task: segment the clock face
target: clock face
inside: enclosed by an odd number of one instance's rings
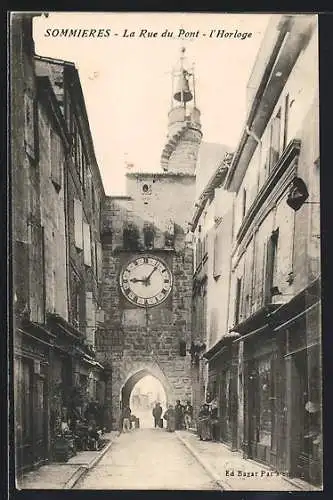
[[[120,277],[120,285],[123,295],[133,304],[142,307],[151,307],[162,303],[170,294],[172,286],[172,276],[171,272],[165,263],[159,258],[148,256],[141,256],[129,262],[122,270]]]

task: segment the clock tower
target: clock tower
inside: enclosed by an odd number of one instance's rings
[[[106,402],[109,428],[117,428],[122,405],[128,404],[131,392],[138,381],[147,374],[157,378],[164,388],[168,403],[174,404],[177,398],[184,402],[191,399],[191,358],[190,353],[193,259],[189,228],[194,206],[195,192],[195,170],[197,154],[201,139],[200,113],[195,104],[195,81],[193,68],[185,69],[183,48],[179,68],[173,75],[173,86],[167,138],[161,157],[161,168],[154,173],[131,172],[126,175],[127,187],[127,196],[106,197],[102,221],[103,271],[103,294],[104,326],[97,334],[97,356],[106,368]]]

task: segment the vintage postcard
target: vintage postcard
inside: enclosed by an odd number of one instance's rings
[[[320,198],[318,16],[313,14],[256,14],[13,12],[9,14],[9,47],[12,203],[14,411],[16,489],[133,490],[302,491],[323,490],[322,420]]]

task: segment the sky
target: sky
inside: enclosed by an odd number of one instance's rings
[[[196,101],[201,113],[203,141],[224,144],[233,149],[237,145],[246,116],[246,86],[264,33],[270,17],[264,14],[120,13],[101,13],[57,12],[34,19],[34,33],[36,54],[74,62],[79,73],[87,110],[97,160],[107,195],[125,195],[125,184],[126,162],[134,164],[133,171],[161,172],[160,156],[166,140],[168,115],[172,95],[171,72],[178,65],[181,46],[186,47],[187,66],[195,65]],[[67,29],[110,29],[110,36],[98,38],[46,36],[48,30]],[[252,33],[251,37],[216,37],[217,30],[232,33]],[[158,34],[156,37],[138,37],[142,29]],[[160,36],[166,29],[174,34],[171,38]],[[133,37],[123,37],[125,30],[136,33]],[[187,32],[186,38],[179,30]],[[211,30],[216,30],[211,37]]]

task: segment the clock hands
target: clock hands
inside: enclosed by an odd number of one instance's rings
[[[148,276],[142,279],[135,278],[130,279],[131,282],[135,283],[140,282],[144,283],[145,286],[148,286],[150,283],[150,279],[152,275],[155,271],[157,268],[158,267],[154,267],[154,268]]]
[[[149,282],[150,278],[157,268],[158,267],[154,267],[150,274],[148,274],[150,275],[146,278]]]

